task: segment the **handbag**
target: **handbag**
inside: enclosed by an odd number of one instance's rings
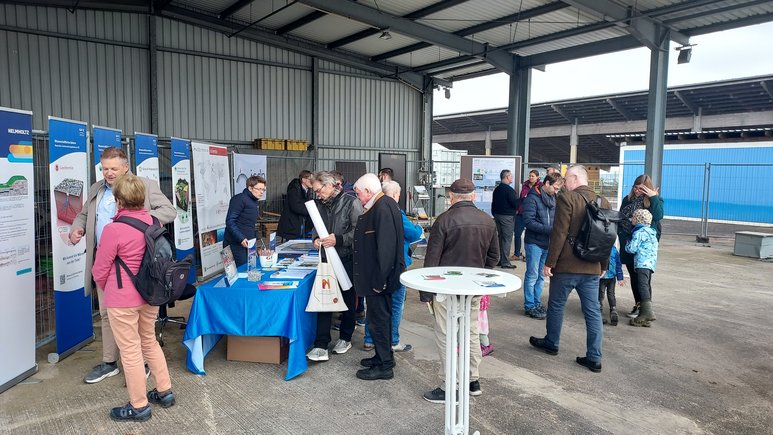
[[[320,261],[318,265],[316,274],[312,289],[306,309],[307,312],[340,312],[347,311],[348,307],[344,302],[338,281],[335,275],[332,265],[323,261],[320,255]]]

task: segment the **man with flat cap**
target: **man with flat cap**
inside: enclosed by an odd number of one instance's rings
[[[473,182],[465,177],[455,181],[450,188],[451,207],[437,218],[431,229],[424,262],[424,267],[450,266],[486,268],[493,269],[498,263],[500,254],[496,225],[490,216],[480,210],[474,205],[475,189]],[[482,359],[478,330],[478,322],[480,303],[480,295],[472,299],[470,337],[470,395],[477,396],[482,394],[479,381],[479,366]],[[420,292],[421,301],[431,303],[435,319],[434,334],[441,362],[440,369],[440,385],[444,385],[446,348],[446,329],[447,307],[445,300],[439,302],[434,294]],[[425,399],[433,403],[445,403],[445,392],[441,386],[423,395]]]

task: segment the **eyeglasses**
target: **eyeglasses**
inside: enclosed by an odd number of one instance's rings
[[[252,187],[251,190],[255,191],[264,192],[267,190],[265,187]]]

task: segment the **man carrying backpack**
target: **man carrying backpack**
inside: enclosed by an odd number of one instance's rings
[[[584,221],[589,218],[585,210],[588,203],[596,203],[597,196],[593,190],[588,187],[588,177],[586,168],[577,164],[567,170],[565,178],[566,194],[557,195],[554,224],[550,237],[548,255],[542,274],[551,278],[547,313],[546,334],[544,338],[530,337],[530,344],[551,355],[558,355],[564,308],[571,290],[576,289],[579,296],[583,313],[585,318],[587,338],[587,356],[576,358],[576,362],[594,372],[601,372],[602,346],[602,320],[598,298],[599,275],[608,268],[609,255],[604,260],[588,261],[577,256],[574,245]],[[600,208],[609,209],[609,202],[601,196]],[[616,226],[609,230],[616,233]]]

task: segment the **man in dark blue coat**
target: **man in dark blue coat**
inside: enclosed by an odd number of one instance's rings
[[[513,182],[513,177],[511,171],[506,169],[501,171],[500,176],[500,182],[493,191],[491,211],[496,224],[499,240],[499,251],[500,257],[498,265],[502,268],[512,269],[517,267],[510,263],[509,257],[510,247],[514,234],[515,216],[518,205],[518,198],[514,189],[509,185]]]
[[[400,211],[394,199],[384,195],[378,177],[373,173],[363,175],[355,184],[355,192],[365,211],[358,219],[354,234],[354,285],[358,292],[366,297],[369,328],[375,347],[375,356],[360,361],[365,368],[358,371],[355,376],[364,380],[392,379],[395,364],[391,342],[392,293],[401,286],[399,276],[406,269],[403,254],[403,226]]]
[[[259,217],[259,209],[258,202],[266,190],[267,181],[262,177],[258,176],[252,176],[247,179],[245,189],[230,200],[226,218],[226,226],[223,244],[223,248],[230,245],[236,266],[244,265],[247,261],[247,252],[248,240],[256,238],[256,224]]]

